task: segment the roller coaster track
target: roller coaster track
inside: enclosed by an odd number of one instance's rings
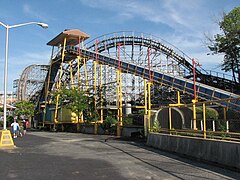
[[[151,38],[147,38],[142,36],[125,36],[121,35],[123,36],[115,36],[107,39],[103,38],[104,39],[97,38],[98,40],[97,46],[98,50],[98,52],[102,52],[107,49],[111,48],[116,47],[116,44],[120,44],[124,46],[127,45],[136,45],[148,47],[157,51],[159,51],[169,57],[170,57],[176,61],[177,61],[178,65],[183,67],[187,69],[187,73],[184,77],[189,79],[193,77],[192,71],[193,67],[191,63],[191,58],[189,57],[181,51],[172,45],[170,44],[173,48],[169,47],[165,45],[166,41],[164,44],[159,41]],[[198,67],[196,67],[196,71],[197,81],[217,88],[235,93],[239,93],[240,86],[239,83],[237,83],[229,79],[217,76],[215,76],[209,73],[203,69],[198,69]],[[97,45],[93,43],[93,39],[89,44],[92,44],[86,49],[90,49],[94,51],[95,51],[96,46]],[[175,51],[177,50],[178,52]]]
[[[223,106],[233,109],[240,112],[240,100],[236,98],[240,98],[238,95],[216,88],[206,85],[202,83],[197,83],[196,86],[197,92],[197,96],[203,99],[210,100],[216,100],[229,99],[228,102],[218,102]],[[149,70],[152,75],[152,79],[154,83],[162,84],[163,85],[172,87],[177,90],[186,92],[187,93],[193,95],[193,81],[185,78],[179,77],[157,71],[153,71]],[[120,61],[120,68],[123,73],[128,73],[136,75],[141,77],[145,79],[149,79],[149,71],[147,68],[139,66],[127,62]],[[80,50],[81,56],[91,59],[96,59],[96,52],[85,49],[79,49],[73,46],[67,47],[67,52],[71,55],[78,55]],[[102,64],[118,68],[119,62],[117,58],[114,58],[100,54],[98,54],[98,61]],[[231,101],[231,98],[235,98],[233,99]]]
[[[97,55],[99,63],[105,65],[116,68],[118,68],[118,59],[105,51],[109,51],[112,48],[116,48],[119,44],[124,47],[129,45],[133,46],[136,45],[140,47],[146,47],[156,51],[160,52],[166,56],[171,58],[180,66],[187,71],[184,76],[175,76],[157,69],[151,68],[150,72],[152,76],[153,83],[157,83],[166,86],[174,88],[172,89],[183,91],[193,96],[193,81],[188,78],[192,77],[192,63],[188,62],[192,60],[182,52],[176,54],[176,50],[165,45],[159,41],[141,36],[122,36],[116,36],[109,38],[99,38],[98,42],[94,44],[92,41],[86,44],[86,48],[80,48],[73,46],[67,46],[65,53],[65,57],[64,62],[68,62],[77,58],[78,54],[87,59],[91,59],[95,61]],[[240,98],[237,94],[232,93],[232,90],[238,86],[231,80],[214,76],[201,69],[196,69],[197,81],[197,93],[198,97],[208,100],[213,100],[230,99],[226,102],[219,102],[222,106],[230,108],[240,112],[240,101],[236,98]],[[38,99],[39,103],[46,100],[45,93],[47,91],[51,91],[61,64],[61,52],[53,59],[46,78],[50,77],[49,81],[49,85],[44,84],[43,88]],[[125,73],[134,74],[135,76],[139,76],[145,79],[149,79],[149,71],[147,67],[139,64],[134,63],[134,60],[126,61],[121,59],[120,63],[121,71]],[[63,81],[70,81],[69,72],[66,71]],[[77,72],[76,67],[73,70],[73,74]],[[46,80],[45,82],[48,82],[48,78]]]
[[[46,74],[48,71],[48,65],[38,65],[34,64],[25,68],[21,75],[19,80],[17,80],[17,84],[15,88],[16,88],[17,98],[20,100],[29,100],[38,94],[39,89],[41,89],[44,83],[45,78]]]

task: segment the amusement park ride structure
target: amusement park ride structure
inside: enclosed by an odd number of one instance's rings
[[[171,103],[174,99],[164,102],[160,102],[155,97],[162,98],[153,94],[157,91],[162,92],[163,96],[172,91],[179,91],[187,98],[187,94],[193,102],[210,100],[218,105],[240,111],[240,106],[239,95],[236,94],[239,86],[238,84],[224,77],[213,76],[199,67],[195,67],[196,64],[190,64],[192,59],[175,47],[163,40],[148,34],[128,32],[122,32],[104,35],[87,42],[89,35],[78,30],[65,30],[46,44],[52,46],[52,53],[49,65],[34,65],[25,69],[18,83],[18,98],[23,100],[25,99],[33,101],[37,104],[38,115],[38,120],[44,124],[48,123],[52,123],[55,126],[62,123],[59,119],[59,97],[57,97],[53,107],[54,115],[51,122],[46,115],[51,103],[51,93],[63,87],[80,87],[83,91],[87,91],[93,94],[95,100],[100,97],[99,111],[100,117],[98,123],[102,123],[104,120],[103,110],[114,107],[117,111],[118,127],[118,135],[120,132],[120,128],[123,124],[123,106],[131,103],[131,107],[144,109],[145,118],[144,122],[145,134],[150,130],[150,124],[151,112],[154,108],[158,109]],[[30,72],[36,70],[36,74],[42,77],[35,77],[39,81],[30,80]],[[178,93],[178,100],[175,101],[177,105],[184,105],[180,103],[180,93]],[[108,105],[103,106],[103,96]],[[81,119],[79,123],[84,122],[83,117]],[[27,92],[32,89],[33,92]],[[154,105],[153,102],[159,102]],[[196,129],[196,123],[193,128]],[[26,87],[31,85],[32,88]]]

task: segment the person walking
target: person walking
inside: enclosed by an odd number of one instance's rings
[[[13,138],[17,138],[18,131],[20,128],[20,127],[17,121],[16,120],[15,118],[14,121],[11,125],[13,134]]]
[[[24,120],[23,121],[23,125],[22,123],[23,127],[23,134],[26,135],[27,122]]]

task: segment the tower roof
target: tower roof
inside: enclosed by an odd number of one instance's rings
[[[90,36],[87,34],[77,29],[74,29],[70,30],[65,30],[58,35],[46,44],[52,46],[59,46],[57,45],[65,43],[64,42],[65,37],[67,39],[66,44],[67,45],[72,45],[72,46],[76,45],[85,40],[89,38]]]

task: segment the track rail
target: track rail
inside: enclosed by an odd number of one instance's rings
[[[240,111],[240,99],[235,99],[240,97],[239,95],[210,86],[198,82],[196,85],[197,92],[197,96],[203,99],[210,100],[215,100],[228,99],[228,101],[226,102],[221,101],[219,104],[237,111]],[[153,82],[156,83],[171,87],[177,90],[183,91],[189,94],[193,95],[193,81],[182,77],[176,76],[158,71],[154,71],[150,70],[152,77]],[[128,73],[136,75],[134,76],[139,76],[145,79],[149,79],[149,71],[147,68],[137,65],[128,62],[120,61],[120,67],[123,73]],[[95,60],[97,54],[93,51],[85,49],[80,49],[77,47],[72,46],[68,46],[66,49],[67,54],[71,55],[75,55],[77,56],[80,52],[82,56],[86,58]],[[117,68],[118,68],[119,63],[118,59],[98,53],[98,61],[102,64]],[[234,98],[233,100],[229,100],[229,99]]]
[[[152,74],[153,82],[156,83],[172,87],[177,90],[183,91],[193,96],[192,68],[191,58],[178,49],[171,45],[167,45],[160,38],[153,39],[152,36],[148,37],[144,37],[143,34],[137,37],[135,34],[127,35],[122,32],[124,34],[110,34],[101,36],[95,44],[93,40],[87,43],[85,48],[78,49],[78,47],[71,46],[67,46],[65,53],[65,62],[76,59],[79,54],[85,58],[95,60],[97,51],[98,61],[101,63],[116,68],[118,67],[118,59],[109,55],[109,50],[116,48],[119,44],[123,47],[128,46],[136,46],[148,48],[155,50],[174,60],[176,64],[182,67],[187,72],[184,77],[176,76],[162,72],[157,69],[151,69],[150,71],[145,67],[135,63],[134,59],[127,61],[121,60],[120,65],[123,72],[133,74],[141,77],[145,79],[149,79],[149,74]],[[239,84],[227,79],[211,75],[206,71],[198,67],[196,70],[196,75],[199,82],[196,84],[197,88],[197,95],[203,99],[210,100],[218,100],[236,98],[233,100],[229,100],[226,102],[221,102],[220,104],[235,110],[240,111],[240,101],[235,99],[240,97],[239,95],[230,92],[236,92],[236,89],[239,89]],[[47,78],[50,78],[48,86],[44,83],[43,88],[39,96],[38,101],[41,102],[46,100],[46,92],[51,91],[53,86],[61,64],[61,50],[59,54],[53,59],[46,78]],[[66,82],[70,81],[69,73],[67,68],[62,80]],[[77,72],[75,67],[73,67],[73,75]],[[46,79],[46,83],[49,79]]]
[[[184,67],[187,71],[187,75],[184,77],[189,79],[193,77],[192,71],[193,67],[191,63],[191,58],[175,47],[167,42],[170,45],[168,46],[165,45],[166,42],[162,43],[163,40],[159,41],[154,39],[142,36],[138,36],[132,35],[133,36],[125,35],[118,35],[114,34],[114,36],[109,38],[104,38],[104,36],[100,37],[100,39],[97,44],[98,52],[102,52],[106,50],[111,48],[116,47],[117,44],[121,44],[121,46],[134,45],[149,47],[149,48],[154,49],[158,51],[175,60],[178,64],[178,65]],[[225,77],[216,76],[208,72],[201,68],[197,67],[196,68],[196,72],[197,80],[202,83],[218,88],[228,91],[236,93],[240,93],[239,91],[240,87],[240,84],[235,82],[230,79],[224,78]],[[92,41],[87,44],[92,44],[86,48],[89,49],[95,52],[96,44]],[[173,47],[168,47],[171,46]]]

